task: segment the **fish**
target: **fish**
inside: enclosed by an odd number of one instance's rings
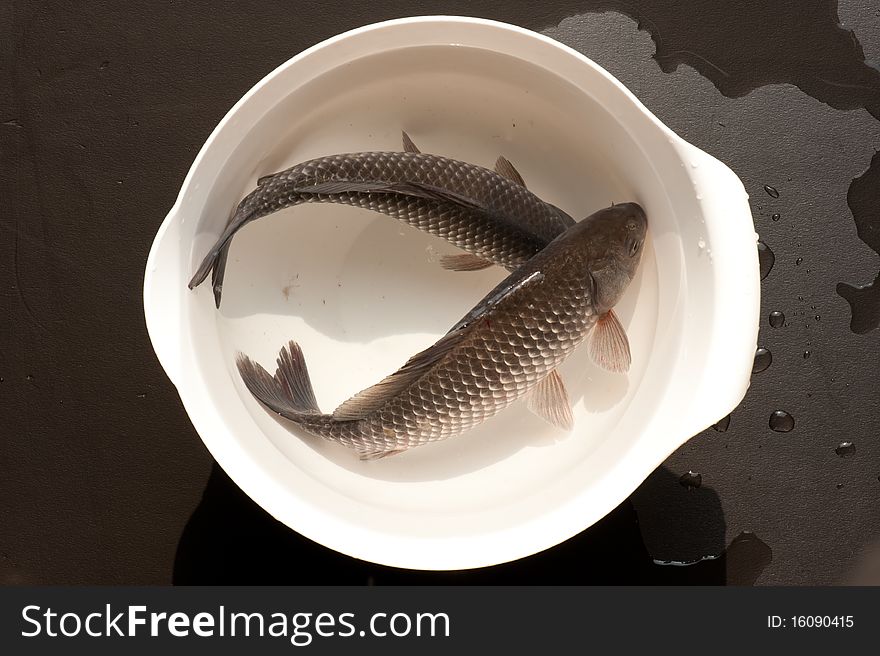
[[[236,365],[244,385],[265,408],[288,420],[306,432],[354,450],[365,460],[397,454],[418,446],[459,435],[489,418],[524,396],[530,410],[562,429],[571,430],[573,422],[567,391],[556,367],[586,339],[592,360],[609,371],[626,372],[632,362],[627,336],[613,309],[633,279],[640,260],[647,229],[647,216],[637,203],[622,203],[599,211],[572,226],[504,279],[433,345],[410,358],[400,369],[344,402],[330,414],[323,414],[318,406],[302,350],[293,339],[280,351],[274,375],[242,353],[237,354]]]
[[[344,204],[373,210],[445,239],[467,252],[442,257],[440,263],[444,268],[462,271],[478,270],[496,264],[512,271],[576,222],[566,212],[542,200],[527,189],[521,175],[505,157],[499,157],[493,170],[453,159],[421,152],[404,131],[403,151],[350,153],[316,158],[259,179],[256,188],[240,202],[226,228],[206,255],[187,286],[193,290],[211,274],[215,307],[220,308],[225,271],[232,239],[237,232],[250,222],[291,206],[311,202]]]

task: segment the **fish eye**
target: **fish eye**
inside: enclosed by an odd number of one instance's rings
[[[630,257],[634,257],[639,251],[642,245],[642,240],[633,240],[630,246],[629,253]]]

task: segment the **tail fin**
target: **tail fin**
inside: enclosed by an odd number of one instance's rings
[[[215,304],[219,309],[221,297],[223,281],[231,240],[235,233],[245,225],[256,218],[257,210],[256,196],[262,191],[258,188],[246,196],[239,204],[224,231],[204,258],[188,284],[189,289],[193,289],[204,281],[208,275],[212,273],[212,284]]]
[[[303,415],[320,414],[301,347],[294,341],[290,341],[288,345],[282,349],[277,360],[278,367],[273,378],[261,365],[254,362],[247,356],[241,353],[237,354],[236,363],[240,374],[249,391],[263,404],[271,410],[288,419],[295,421],[301,420]]]
[[[231,223],[204,258],[188,284],[188,289],[193,289],[200,284],[211,274],[213,292],[216,308],[220,307],[224,276],[233,234],[251,219],[240,220],[235,216]]]
[[[216,309],[220,307],[223,285],[228,258],[232,240],[228,239],[223,245],[214,263],[211,279],[212,284],[212,288]]]

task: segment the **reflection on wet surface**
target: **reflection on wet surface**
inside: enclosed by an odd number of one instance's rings
[[[759,347],[756,351],[753,363],[752,373],[759,373],[766,370],[772,364],[772,354],[767,348]]]
[[[699,488],[702,484],[702,474],[691,470],[689,470],[680,476],[679,481],[680,484],[687,489]]]
[[[710,571],[715,569],[725,573],[727,585],[753,585],[766,567],[772,560],[772,549],[753,533],[745,531],[737,536],[721,554],[704,556],[698,559],[690,561],[654,560],[655,564],[660,566],[691,567],[700,575],[706,576]]]
[[[768,245],[762,241],[758,241],[757,246],[759,259],[760,273],[760,279],[763,281],[770,274],[775,262],[775,255]]]
[[[768,185],[764,185],[765,192],[773,198],[779,198],[779,191],[775,187]]]
[[[836,454],[841,457],[847,457],[853,455],[855,452],[856,448],[854,443],[850,441],[844,441],[839,444],[835,449]]]
[[[771,414],[769,421],[769,427],[776,432],[790,432],[795,427],[795,421],[791,414],[785,411],[777,410]]]

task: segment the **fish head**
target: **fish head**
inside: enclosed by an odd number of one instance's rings
[[[584,219],[578,225],[577,248],[593,281],[592,286],[594,305],[599,314],[603,314],[615,306],[634,277],[640,261],[647,230],[647,217],[641,206],[632,202],[619,204],[603,209]]]

